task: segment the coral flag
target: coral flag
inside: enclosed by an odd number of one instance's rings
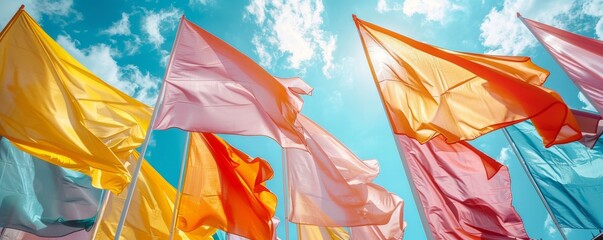
[[[528,57],[517,57],[495,56],[456,52],[425,44],[354,17],[373,75],[390,119],[395,134],[404,134],[423,143],[441,134],[448,143],[474,139],[484,134],[529,118],[534,122],[546,146],[574,141],[580,139],[580,131],[571,112],[558,94],[542,86],[549,72],[533,64]]]
[[[599,40],[589,38],[569,32],[538,22],[525,18],[518,14],[518,16],[528,28],[545,47],[553,57],[590,101],[602,117],[603,115],[603,63],[603,42]]]
[[[291,201],[289,218],[295,223],[325,227],[384,225],[394,221],[398,224],[391,224],[392,228],[387,231],[402,233],[402,211],[396,211],[403,204],[402,200],[385,189],[371,182],[379,172],[379,166],[376,160],[361,161],[348,149],[334,137],[315,123],[301,114],[298,120],[304,131],[308,147],[308,151],[297,149],[285,149],[286,153]]]
[[[276,216],[272,218],[272,225],[273,231],[271,240],[280,240],[280,238],[278,238],[276,231],[278,226],[280,222],[280,221]],[[249,240],[248,238],[236,235],[237,234],[228,234],[228,236],[227,240]]]
[[[437,239],[528,239],[521,219],[512,205],[512,197],[509,173],[506,166],[502,166],[492,178],[488,179],[482,167],[482,162],[495,162],[490,158],[465,142],[447,144],[441,135],[424,144],[403,135],[396,135],[397,140],[404,155],[412,179],[411,183],[415,185],[432,234]]]
[[[215,135],[207,133],[191,133],[188,161],[184,181],[181,200],[178,211],[178,228],[186,232],[193,231],[202,226],[208,226],[217,228],[229,233],[252,239],[272,239],[273,228],[271,220],[275,212],[277,201],[276,196],[266,188],[265,182],[272,177],[273,172],[270,166],[265,160],[258,158],[252,159],[244,153],[232,147],[227,143]]]
[[[189,131],[245,135],[264,135],[272,138],[284,147],[304,148],[303,137],[294,124],[303,104],[302,100],[282,85],[277,80],[251,59],[226,43],[187,20],[182,18],[164,84],[164,96],[154,129],[164,129],[174,127]]]
[[[0,34],[0,134],[8,139],[21,149],[41,159],[62,167],[78,171],[91,176],[93,186],[119,193],[130,182],[131,177],[123,164],[127,159],[133,149],[137,148],[143,141],[151,114],[151,108],[139,102],[109,85],[94,75],[56,43],[24,10],[20,9]]]

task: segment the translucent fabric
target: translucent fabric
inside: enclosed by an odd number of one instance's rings
[[[577,110],[572,109],[572,111],[582,132],[582,138],[578,141],[589,148],[593,148],[600,137],[603,133],[603,117],[599,115]]]
[[[280,221],[277,217],[273,217],[272,220],[272,224],[273,232],[271,240],[280,240],[280,238],[278,238],[276,231]],[[235,234],[228,234],[228,238],[224,238],[226,239],[229,240],[249,240],[248,238],[239,236]]]
[[[559,95],[554,91],[541,87],[548,75],[548,71],[533,64],[528,57],[518,57],[496,56],[456,52],[439,48],[425,44],[364,21],[355,18],[374,78],[380,92],[393,129],[396,134],[403,134],[424,143],[441,134],[448,143],[474,139],[484,134],[529,118],[533,121],[546,146],[574,141],[581,138],[580,132],[573,116]]]
[[[223,41],[183,18],[181,22],[164,83],[164,96],[155,126],[156,129],[178,128],[189,131],[245,135],[261,135],[271,137],[283,147],[304,148],[303,135],[297,131],[294,124],[298,114],[301,110],[303,102],[255,62]]]
[[[577,142],[554,146],[546,149],[539,144],[540,138],[536,133],[532,124],[528,122],[523,122],[507,128],[512,139],[515,143],[531,174],[559,223],[560,227],[588,229],[603,229],[603,206],[600,201],[603,197],[603,142],[599,141],[592,150]]]
[[[52,237],[52,238],[36,236],[36,235],[26,232],[14,229],[6,229],[3,234],[0,238],[2,240],[46,240],[50,239],[55,240],[81,240],[90,239],[90,232],[84,230],[80,230],[61,237]],[[2,228],[0,228],[0,231],[2,231]]]
[[[16,148],[5,138],[1,138],[0,143],[0,228],[4,227],[12,229],[17,229],[43,237],[61,237],[82,230],[89,230],[95,222],[102,190],[92,188],[89,176],[59,167],[38,159]]]
[[[229,233],[252,239],[271,239],[273,234],[272,218],[275,212],[277,201],[276,196],[266,188],[265,182],[273,176],[273,172],[268,162],[259,158],[252,159],[246,154],[231,146],[223,140],[215,135],[207,133],[191,133],[189,152],[180,205],[178,210],[178,228],[186,232],[194,231],[201,227],[208,226],[220,229]]]
[[[590,101],[602,117],[603,115],[603,63],[603,42],[599,40],[589,38],[575,34],[541,23],[519,16],[519,17],[530,30],[556,60],[582,92]]]
[[[496,162],[465,142],[447,144],[441,135],[424,144],[403,135],[397,135],[396,138],[403,153],[411,176],[412,182],[415,186],[432,234],[435,239],[528,239],[523,223],[512,204],[512,196],[509,173],[506,166],[501,166],[498,171],[492,178],[488,179],[482,167],[482,162]]]
[[[298,224],[298,239],[301,240],[349,240],[351,236],[344,228],[340,227],[323,227],[310,225]]]
[[[150,108],[112,87],[94,75],[44,32],[42,28],[23,10],[19,10],[0,35],[0,134],[8,139],[21,149],[41,159],[56,165],[78,171],[90,176],[94,187],[107,189],[119,194],[132,178],[123,164],[132,150],[142,144],[151,114]]]

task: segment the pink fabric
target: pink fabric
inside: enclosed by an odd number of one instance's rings
[[[546,48],[557,61],[573,81],[587,97],[602,117],[603,114],[603,42],[575,34],[519,16],[521,17],[526,25]]]
[[[406,224],[403,220],[403,209],[404,205],[403,200],[396,196],[395,197],[399,204],[393,214],[390,220],[387,224],[381,225],[373,225],[367,226],[351,227],[352,236],[352,240],[380,239],[381,240],[399,240],[403,239],[404,231]]]
[[[272,218],[273,233],[272,240],[280,240],[280,238],[278,238],[276,230],[280,222],[280,221],[276,216]],[[228,233],[228,240],[249,240],[248,238],[233,234]]]
[[[488,179],[484,171],[482,162],[494,161],[482,158],[490,158],[464,142],[452,144],[447,144],[443,138],[439,136],[422,145],[415,140],[399,134],[397,138],[411,174],[412,181],[415,185],[422,204],[433,235],[435,239],[513,239],[517,238],[524,239],[528,238],[521,219],[512,205],[512,196],[510,186],[510,179],[507,167],[503,165],[492,178]]]
[[[303,136],[296,128],[294,124],[303,104],[302,100],[252,60],[221,40],[183,18],[178,33],[164,83],[164,98],[154,129],[178,128],[189,131],[244,135],[264,135],[272,138],[284,147],[304,148]]]
[[[598,115],[590,113],[571,109],[572,113],[573,113],[582,133],[582,138],[578,141],[587,147],[592,149],[601,135],[603,134],[603,124],[602,117]]]
[[[285,149],[286,153],[291,200],[290,205],[290,221],[295,223],[328,227],[377,225],[388,224],[391,220],[394,213],[401,204],[401,199],[371,181],[378,175],[379,166],[376,160],[362,161],[335,138],[306,117],[299,115],[298,120],[304,131],[308,147],[308,151],[297,149]],[[401,222],[402,217],[398,215],[392,218]]]

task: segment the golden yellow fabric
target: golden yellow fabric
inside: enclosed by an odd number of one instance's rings
[[[91,176],[93,186],[119,193],[132,179],[123,164],[133,150],[141,144],[144,138],[151,114],[151,108],[139,102],[107,84],[93,74],[71,56],[49,36],[43,30],[24,10],[19,10],[0,35],[0,134],[10,140],[19,148],[39,158],[59,166],[75,170]]]
[[[298,234],[300,240],[349,240],[351,237],[345,229],[341,227],[323,227],[311,225],[307,225],[299,224],[298,227]]]
[[[147,162],[143,160],[140,174],[137,183],[128,214],[122,233],[121,239],[125,239],[164,240],[169,239],[169,232],[171,224],[176,194],[176,189],[171,185]],[[96,239],[113,239],[117,228],[125,200],[127,195],[127,190],[118,195],[111,194],[105,210],[105,214],[99,223],[99,228]],[[194,231],[187,233],[180,231],[176,228],[179,234],[174,234],[174,239],[211,239],[216,230],[210,227],[202,226]],[[131,158],[130,170],[134,170],[135,163],[140,155],[135,151]]]

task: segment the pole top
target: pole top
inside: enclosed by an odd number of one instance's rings
[[[24,6],[26,5],[22,4],[19,9],[20,10],[22,10],[26,7]]]
[[[516,12],[517,17],[520,18],[523,16],[518,12]]]
[[[353,20],[357,20],[358,19],[356,15],[357,14],[352,14],[352,16]]]

